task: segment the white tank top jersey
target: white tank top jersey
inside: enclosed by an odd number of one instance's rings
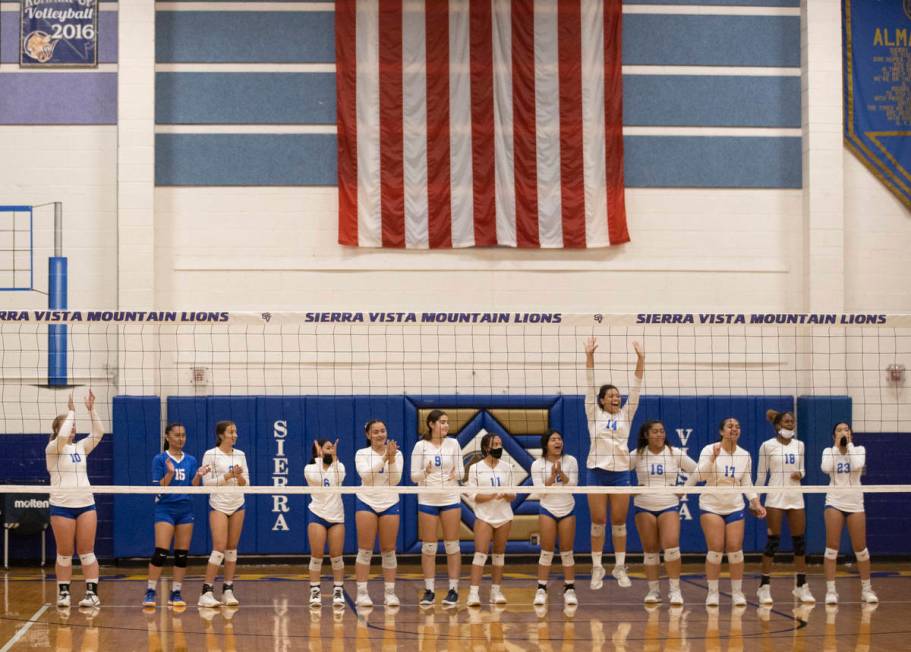
[[[680,472],[691,474],[695,473],[697,468],[696,462],[687,456],[682,449],[669,446],[665,446],[660,453],[653,453],[647,446],[640,455],[636,449],[630,451],[630,467],[636,471],[638,486],[660,486],[664,487],[677,486]],[[668,494],[663,495],[643,493],[634,496],[634,506],[654,512],[672,508],[679,504],[680,500],[677,496]]]
[[[575,497],[571,494],[550,494],[540,497],[540,506],[558,518],[573,513],[575,506]],[[555,481],[553,486],[578,486],[579,476],[578,463],[572,455],[563,455],[560,462],[562,471],[566,478],[566,482]],[[537,487],[546,487],[546,480],[550,477],[554,464],[541,457],[534,462],[531,468],[532,484]]]
[[[799,473],[801,479],[806,476],[805,465],[805,445],[801,440],[792,439],[783,445],[776,437],[766,441],[760,446],[758,464],[757,485],[761,486],[766,485],[766,479],[768,475],[768,486],[787,487],[799,487],[801,482],[792,478],[792,473]],[[765,506],[784,510],[797,509],[804,509],[804,499],[801,491],[791,493],[770,493],[766,495]]]
[[[600,408],[597,403],[597,393],[599,388],[595,385],[594,369],[587,369],[587,390],[585,404],[590,436],[590,450],[587,460],[587,469],[599,468],[610,471],[626,471],[630,470],[629,457],[629,439],[631,428],[638,406],[642,380],[634,375],[627,400],[622,406],[617,414],[612,414]]]
[[[357,473],[361,480],[361,485],[370,490],[356,493],[357,498],[377,512],[382,512],[399,503],[399,495],[395,493],[382,491],[381,487],[389,487],[398,485],[401,479],[403,470],[403,456],[400,450],[396,452],[394,463],[390,465],[386,460],[384,454],[377,452],[370,446],[357,451],[355,457],[355,465]]]
[[[702,448],[696,473],[691,474],[686,484],[690,485],[703,480],[707,486],[730,487],[742,486],[751,488],[753,484],[751,476],[751,455],[738,445],[733,453],[729,453],[722,447],[718,456],[713,464],[711,460],[714,443]],[[701,493],[699,500],[699,510],[722,515],[728,515],[744,508],[743,494],[719,494]],[[746,492],[750,501],[759,496],[754,492]]]
[[[234,466],[240,466],[242,470],[242,475],[249,486],[249,471],[244,452],[234,448],[231,453],[225,453],[220,448],[216,447],[205,451],[203,458],[202,465],[211,467],[209,471],[203,478],[203,485],[208,486],[238,486],[238,480],[233,477],[227,481],[223,478]],[[244,494],[229,495],[212,493],[209,498],[209,504],[212,509],[230,515],[244,506]]]
[[[410,465],[412,482],[419,486],[439,488],[440,487],[457,487],[464,475],[464,465],[461,449],[456,438],[446,437],[438,447],[428,440],[420,440],[415,446],[412,452]],[[418,504],[437,507],[461,503],[458,493],[446,494],[424,494],[418,493]],[[430,474],[425,474],[425,470],[428,463],[432,463],[433,469]],[[449,477],[455,470],[454,478]]]
[[[861,487],[861,476],[865,466],[865,448],[849,443],[843,455],[837,447],[830,447],[823,450],[821,468],[830,478],[830,486],[837,487]],[[826,506],[830,506],[845,512],[864,512],[864,498],[862,490],[847,492],[835,492],[826,494]]]
[[[66,443],[75,419],[75,413],[69,410],[65,419],[58,430],[59,436],[51,440],[46,447],[46,466],[49,473],[51,487],[69,488],[84,487],[87,491],[70,494],[55,493],[51,490],[49,494],[49,504],[56,507],[79,508],[94,505],[94,498],[90,488],[90,483],[87,473],[87,457],[102,439],[104,434],[103,427],[95,414],[91,412],[92,432],[89,436],[74,443]]]
[[[514,481],[512,466],[507,462],[499,460],[493,468],[483,459],[469,467],[467,486],[480,487],[508,487],[513,485]],[[510,501],[499,498],[481,503],[475,502],[474,512],[476,517],[494,527],[498,527],[514,519]]]
[[[305,465],[304,474],[307,484],[312,487],[342,487],[346,474],[345,465],[337,461],[327,468],[321,461]],[[331,523],[343,523],[345,519],[342,495],[335,493],[331,494],[315,492],[311,495],[311,501],[309,507],[310,512]]]

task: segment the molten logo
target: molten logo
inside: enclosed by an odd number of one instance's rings
[[[49,500],[44,500],[33,498],[29,499],[18,499],[14,501],[14,508],[19,509],[45,509],[49,508]]]

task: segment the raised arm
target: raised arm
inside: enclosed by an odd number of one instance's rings
[[[49,442],[46,448],[46,452],[62,453],[63,447],[67,445],[70,433],[73,427],[75,420],[75,405],[73,393],[71,392],[68,398],[68,410],[64,420],[57,429],[55,437]]]
[[[389,465],[387,471],[390,485],[398,485],[400,482],[402,477],[404,464],[402,452],[397,450],[396,452],[394,461]]]
[[[91,422],[91,434],[83,441],[83,447],[87,456],[99,444],[104,436],[104,426],[94,410],[95,396],[90,388],[88,394],[85,400],[85,405],[89,414]]]
[[[594,353],[598,346],[596,337],[590,337],[585,343],[584,348],[586,359],[586,367],[585,398],[584,402],[586,415],[590,426],[593,425],[597,411],[595,378],[594,371]]]
[[[835,451],[833,447],[824,449],[821,461],[821,468],[822,472],[828,475],[832,474],[834,470],[835,456]]]
[[[423,464],[424,458],[423,451],[423,447],[419,441],[412,450],[410,465],[410,471],[411,481],[415,484],[419,485],[423,483],[429,473]]]
[[[215,458],[214,453],[208,451],[204,454],[202,467],[203,466],[209,471],[202,477],[202,482],[204,486],[219,486],[223,483],[220,482],[221,478],[216,475]]]
[[[847,449],[850,460],[851,468],[852,470],[861,469],[866,465],[866,454],[864,446],[856,446],[852,443],[848,443]]]
[[[386,464],[385,457],[380,456],[371,456],[368,450],[363,453],[359,451],[356,455],[355,462],[356,471],[358,475],[362,480],[369,479],[371,485],[373,480],[382,472]],[[371,460],[372,457],[376,458],[372,463]]]

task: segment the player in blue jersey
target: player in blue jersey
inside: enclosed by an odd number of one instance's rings
[[[174,575],[168,605],[179,608],[185,607],[186,603],[181,594],[182,582],[186,572],[187,560],[194,522],[193,507],[189,494],[166,493],[156,496],[154,516],[155,550],[150,560],[148,586],[142,606],[155,608],[156,604],[156,586],[173,540],[174,546]],[[152,466],[152,484],[165,487],[198,486],[208,469],[204,467],[200,468],[195,458],[183,451],[186,441],[186,429],[180,422],[167,425],[165,433],[164,451],[154,458]]]

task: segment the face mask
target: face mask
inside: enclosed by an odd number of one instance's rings
[[[333,461],[333,456],[330,454],[323,454],[322,459],[324,464],[327,465],[331,465]]]
[[[499,459],[501,458],[503,453],[503,449],[501,448],[497,448],[499,449],[490,449],[489,454],[495,459]]]
[[[795,433],[793,430],[783,429],[779,430],[779,435],[783,438],[788,439],[788,440],[794,437]]]

